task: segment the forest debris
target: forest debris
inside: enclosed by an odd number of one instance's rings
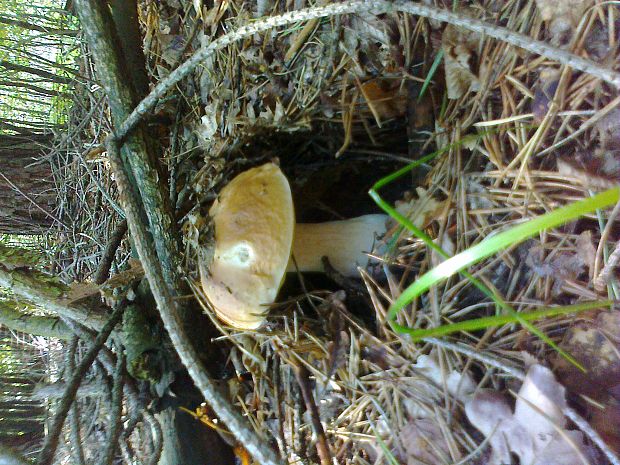
[[[489,439],[492,455],[486,463],[492,465],[511,463],[511,453],[516,454],[521,462],[533,465],[579,465],[588,464],[587,451],[581,431],[565,430],[566,423],[562,411],[566,404],[564,387],[557,382],[550,370],[540,365],[533,365],[529,370],[517,397],[514,414],[511,410],[505,398],[495,391],[481,390],[464,406],[469,421]]]
[[[421,462],[426,463],[447,463],[447,457],[449,457],[449,447],[445,437],[436,421],[428,419],[415,419],[406,424],[401,430],[398,436],[399,447],[397,451],[402,461],[408,465],[417,465]]]
[[[88,282],[74,282],[69,285],[69,290],[65,294],[63,300],[67,305],[69,305],[99,294],[100,292],[100,286],[94,283]]]
[[[455,370],[450,371],[447,375],[445,375],[436,358],[435,354],[423,355],[419,356],[416,362],[413,366],[415,370],[428,378],[437,386],[444,386],[444,382],[448,393],[456,399],[463,400],[467,399],[475,390],[476,384],[468,373],[461,373]]]
[[[613,187],[620,184],[620,124],[620,109],[615,109],[598,121],[594,128],[595,136],[591,137],[596,143],[594,149],[582,150],[557,158],[558,171],[561,175],[574,177],[586,187],[605,188]]]
[[[404,200],[395,202],[396,210],[402,215],[406,217],[417,227],[422,229],[427,227],[430,223],[438,218],[445,205],[443,201],[437,201],[428,190],[421,187],[416,187],[417,199],[410,195],[406,196]]]
[[[554,370],[564,385],[572,392],[589,396],[595,399],[604,399],[608,391],[620,385],[620,310],[600,312],[596,317],[588,319],[582,318],[569,328],[560,346],[574,357],[579,363],[588,368],[588,373],[584,373],[563,358],[559,357],[555,361]]]
[[[545,248],[541,245],[536,245],[531,247],[526,258],[526,263],[538,276],[553,279],[554,283],[552,291],[553,295],[559,295],[562,291],[562,287],[566,281],[574,281],[584,272],[586,264],[584,260],[585,256],[579,253],[563,252],[558,253],[550,259],[545,259]]]
[[[572,394],[590,397],[595,402],[584,402],[582,405],[590,419],[590,424],[601,436],[609,447],[620,454],[620,311],[614,310],[600,313],[593,318],[586,319],[585,315],[568,330],[560,346],[589,370],[585,373],[581,371],[561,357],[556,357],[554,369],[559,379]]]
[[[482,41],[482,37],[479,34],[449,25],[445,29],[442,36],[442,48],[444,52],[444,64],[447,93],[448,99],[457,99],[464,95],[467,91],[476,91],[480,89],[480,82],[473,67],[476,62],[476,57]]]
[[[144,270],[140,262],[134,259],[129,259],[130,268],[116,274],[105,282],[100,289],[102,298],[107,305],[113,306],[125,298],[132,301],[135,296],[133,289],[136,283],[144,277]]]
[[[211,140],[213,136],[217,133],[218,127],[218,123],[217,119],[218,115],[218,106],[216,102],[205,106],[205,114],[201,117],[200,122],[196,129],[196,132],[202,144],[207,145]]]
[[[593,3],[592,0],[536,0],[536,4],[543,20],[547,21],[552,43],[556,45],[568,42],[573,31],[575,31],[587,8]]]
[[[548,67],[541,69],[535,85],[534,96],[531,106],[536,123],[541,123],[547,114],[554,97],[559,83],[560,73],[557,69]]]
[[[404,115],[407,109],[408,102],[406,88],[400,85],[399,81],[377,78],[364,82],[360,87],[361,93],[376,120],[378,126],[381,127],[381,122],[399,117]]]

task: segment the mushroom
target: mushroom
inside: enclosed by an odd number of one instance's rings
[[[356,276],[357,267],[367,262],[369,258],[362,252],[371,250],[376,234],[384,232],[387,215],[368,215],[344,221],[336,221],[318,224],[295,224],[292,197],[288,181],[278,166],[271,162],[240,174],[224,187],[209,212],[215,228],[215,245],[211,259],[202,254],[198,258],[202,288],[207,299],[218,317],[231,326],[241,329],[255,329],[263,323],[269,305],[274,302],[286,271],[323,271],[321,259],[325,255],[337,271],[347,276]],[[295,264],[290,263],[291,253],[295,258]]]

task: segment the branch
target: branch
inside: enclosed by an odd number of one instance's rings
[[[121,319],[124,307],[119,305],[114,311],[110,318],[96,338],[93,344],[86,353],[73,373],[64,395],[60,402],[58,409],[51,422],[45,442],[38,458],[37,465],[50,465],[52,464],[64,422],[72,404],[80,384],[94,360],[112,331],[116,325]]]
[[[70,426],[70,432],[71,452],[75,465],[85,465],[85,461],[80,430],[80,420],[78,402],[74,401],[71,406],[68,419]],[[74,370],[75,366],[75,356],[78,343],[78,339],[75,335],[71,340],[68,347],[65,364],[66,376],[70,377]]]
[[[121,351],[117,358],[117,364],[114,373],[114,383],[112,391],[109,418],[110,416],[109,430],[106,447],[99,465],[111,465],[114,459],[119,437],[121,432],[122,408],[123,381],[124,363],[124,357]]]
[[[10,270],[0,263],[0,285],[10,290],[16,295],[39,307],[51,312],[55,313],[59,316],[73,320],[94,330],[100,330],[106,322],[106,316],[103,312],[94,310],[86,306],[63,301],[62,297],[69,289],[59,282],[55,282],[53,277],[33,270],[16,269]]]
[[[129,409],[128,415],[130,427],[127,428],[124,433],[124,439],[128,438],[138,421],[137,418],[141,417],[151,430],[151,434],[154,443],[153,454],[147,462],[147,465],[157,465],[162,451],[162,432],[159,423],[151,412],[141,403],[137,386],[132,378],[127,377],[124,381],[123,390],[126,397]],[[93,344],[97,336],[89,329],[75,322],[69,320],[65,322],[78,337],[84,341]],[[101,351],[98,355],[98,359],[102,364],[108,374],[113,374],[116,364],[116,357],[109,348],[103,346]]]
[[[42,316],[30,314],[18,310],[16,304],[9,301],[0,300],[0,324],[14,330],[38,336],[55,338],[63,340],[68,340],[72,338],[73,334],[71,330],[66,326],[64,322],[57,317],[51,316]]]
[[[140,195],[144,208],[139,210],[140,215],[147,219],[154,243],[157,255],[160,261],[166,282],[175,294],[180,294],[181,282],[177,275],[177,263],[179,255],[179,247],[175,222],[163,174],[154,150],[149,150],[154,141],[147,139],[146,131],[140,127],[127,138],[122,148],[123,165],[127,166],[132,188],[136,188]],[[105,2],[97,0],[76,0],[75,3],[80,20],[97,68],[98,77],[108,96],[114,126],[118,127],[128,116],[138,100],[131,77],[120,53],[117,34]]]
[[[96,284],[103,284],[108,279],[110,268],[114,259],[114,257],[119,246],[126,233],[128,228],[126,220],[122,220],[117,226],[113,232],[107,244],[93,279]]]

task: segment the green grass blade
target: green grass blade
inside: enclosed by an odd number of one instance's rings
[[[600,208],[606,207],[618,202],[620,195],[620,188],[612,188],[598,195],[582,200],[535,218],[501,233],[488,237],[481,242],[458,254],[446,260],[423,275],[407,288],[403,292],[392,304],[387,315],[392,318],[405,306],[432,286],[471,265],[501,250],[519,243],[547,229],[563,224]]]
[[[520,322],[515,316],[509,314],[478,318],[427,329],[415,329],[392,323],[399,333],[408,334],[414,342],[425,338],[443,336],[457,332],[464,331],[475,331],[506,324]],[[607,301],[598,301],[581,303],[573,305],[548,308],[519,314],[524,321],[532,321],[562,315],[581,312],[604,307],[611,307],[614,302],[609,300]]]
[[[425,93],[431,82],[443,58],[444,52],[442,47],[437,54],[426,76],[417,99],[418,103]]]

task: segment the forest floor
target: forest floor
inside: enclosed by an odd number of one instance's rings
[[[147,123],[160,140],[170,196],[184,240],[183,274],[193,283],[198,283],[197,256],[207,237],[208,210],[219,192],[236,174],[268,162],[277,162],[290,182],[297,222],[331,221],[384,212],[367,192],[379,181],[400,169],[403,175],[382,186],[379,195],[451,257],[509,228],[617,185],[620,178],[620,97],[615,86],[588,72],[577,71],[551,57],[534,54],[501,40],[436,20],[399,12],[378,15],[368,12],[328,16],[295,23],[231,43],[200,66],[161,101]],[[521,464],[604,464],[620,452],[620,313],[604,302],[618,299],[614,245],[618,239],[617,209],[599,211],[525,239],[517,238],[508,247],[468,267],[470,277],[455,272],[406,305],[393,319],[387,311],[404,290],[446,259],[392,217],[378,238],[368,266],[355,278],[345,278],[336,272],[288,275],[265,324],[257,330],[235,330],[218,321],[198,291],[196,297],[221,334],[212,341],[225,356],[220,376],[233,405],[247,418],[260,437],[290,463],[506,464],[518,457]],[[617,70],[620,59],[620,8],[613,2],[532,0],[503,2],[483,0],[454,4],[457,16],[482,20]],[[156,84],[203,45],[259,18],[309,6],[306,1],[222,1],[212,8],[200,0],[144,1],[140,13],[150,79]],[[63,237],[64,249],[56,257],[56,271],[66,280],[86,281],[96,270],[95,254],[120,222],[118,201],[106,154],[89,152],[84,163],[58,159],[56,171],[61,201],[58,215],[82,224],[80,236]],[[472,282],[471,276],[521,315],[552,307],[601,302],[586,312],[559,314],[532,322],[549,340],[543,340],[514,320],[417,340],[398,328],[425,329],[509,313]],[[90,89],[73,117],[74,147],[100,141],[109,128],[108,110],[97,89]],[[112,271],[127,268],[129,244],[123,242]],[[587,369],[586,373],[548,344],[551,340]],[[437,7],[451,10],[452,2],[438,0]]]

